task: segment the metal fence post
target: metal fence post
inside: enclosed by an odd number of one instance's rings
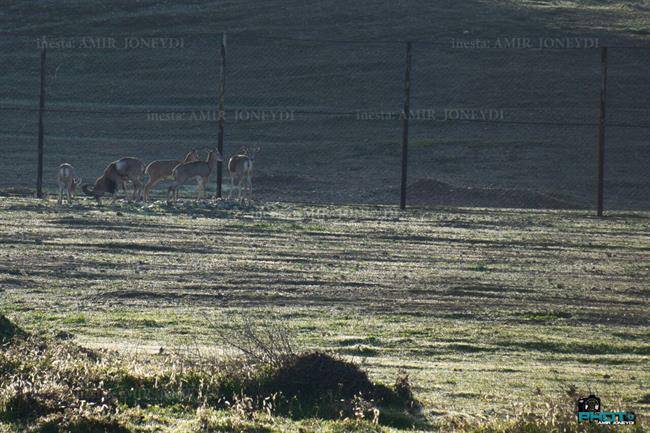
[[[225,113],[224,108],[225,86],[226,49],[226,35],[225,31],[222,35],[220,52],[221,58],[220,78],[219,101],[219,110],[218,125],[219,129],[218,134],[218,141],[217,148],[220,154],[224,157],[224,129]],[[215,198],[221,198],[222,194],[223,162],[217,162],[217,171],[216,180],[217,184]]]
[[[43,192],[42,188],[43,184],[43,158],[44,136],[44,127],[43,120],[45,100],[45,75],[46,53],[45,47],[41,48],[40,63],[40,84],[39,107],[38,130],[38,164],[37,171],[36,192],[38,198],[43,198]]]
[[[607,47],[600,47],[601,61],[601,85],[599,103],[598,143],[597,154],[598,152],[598,170],[597,193],[597,213],[598,217],[602,217],[604,208],[604,182],[605,134],[606,112],[607,71],[608,63],[607,55],[608,53]]]
[[[406,205],[407,175],[408,151],[408,136],[410,109],[411,66],[412,52],[411,53],[412,44],[409,40],[406,45],[406,55],[405,78],[405,82],[404,87],[405,91],[404,108],[402,115],[402,127],[403,131],[402,140],[401,171],[400,209],[405,209]]]

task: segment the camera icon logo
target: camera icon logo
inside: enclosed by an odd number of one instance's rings
[[[586,397],[580,398],[577,402],[577,412],[601,412],[601,402],[600,398],[592,394]]]

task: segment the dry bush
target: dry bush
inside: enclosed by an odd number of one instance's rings
[[[422,419],[418,419],[420,405],[414,398],[407,375],[403,372],[399,373],[395,388],[372,383],[367,374],[358,365],[324,352],[299,350],[290,330],[277,324],[265,323],[254,325],[248,322],[233,325],[226,329],[213,326],[219,343],[224,346],[234,348],[240,355],[231,359],[228,363],[250,373],[250,380],[245,383],[243,394],[252,397],[252,405],[257,410],[261,409],[269,413],[289,416],[295,418],[317,417],[331,419],[353,419],[377,422],[403,427],[423,424]]]
[[[256,325],[248,321],[236,323],[227,328],[211,325],[220,345],[233,348],[240,352],[246,364],[258,366],[268,366],[272,368],[277,368],[283,365],[286,360],[292,358],[296,353],[291,333],[288,328],[273,323],[267,322]]]

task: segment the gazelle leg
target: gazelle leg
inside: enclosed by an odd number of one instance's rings
[[[138,200],[143,202],[144,200],[144,179],[142,178],[140,179],[139,180],[139,189]]]
[[[176,182],[175,182],[170,186],[168,187],[167,200],[169,202],[171,202],[173,198],[174,203],[176,200]]]
[[[120,191],[120,188],[123,192],[124,194],[124,198],[128,203],[128,195],[127,195],[125,182],[122,179],[118,184],[115,191],[114,196],[113,203],[114,203]]]
[[[174,202],[177,202],[178,200],[178,191],[181,185],[182,186],[184,182],[184,181],[175,180],[170,188],[171,191],[173,188],[173,198]]]
[[[207,178],[204,178],[202,183],[203,185],[203,198],[207,197],[206,196],[206,190],[209,184],[209,177],[205,177]]]
[[[139,185],[138,192],[138,201],[144,202],[144,182],[143,178],[140,178],[138,181],[138,187]]]
[[[136,181],[134,181],[134,200],[140,202],[138,201],[142,201],[143,193],[142,181],[139,179]]]
[[[238,185],[238,199],[240,202],[242,198],[243,188],[243,183],[245,179],[243,175],[239,180]]]
[[[197,200],[199,200],[202,198],[203,186],[203,180],[202,178],[198,178],[197,181]]]
[[[228,200],[230,200],[232,196],[234,189],[235,185],[234,181],[234,177],[232,173],[230,173],[231,187],[228,196]]]
[[[63,196],[63,191],[61,187],[62,186],[59,186],[59,190],[58,199],[57,203],[60,205],[62,204]]]
[[[149,181],[145,184],[144,189],[144,193],[143,198],[144,202],[147,202],[149,198],[149,194],[151,189],[159,183],[161,179],[149,179]]]
[[[146,202],[148,201],[148,197],[149,191],[152,185],[152,183],[150,179],[144,186],[143,195],[143,202],[147,203]]]
[[[133,190],[132,199],[133,201],[137,201],[138,185],[136,180],[133,180],[132,182],[133,186]]]

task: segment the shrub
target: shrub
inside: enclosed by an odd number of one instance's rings
[[[289,330],[276,324],[264,324],[256,326],[249,323],[234,325],[228,330],[216,329],[219,341],[240,351],[242,357],[230,360],[231,365],[243,366],[226,383],[244,385],[240,393],[253,398],[255,409],[266,409],[275,414],[288,415],[294,418],[316,417],[330,419],[344,418],[363,419],[410,426],[420,423],[413,417],[419,407],[413,396],[407,375],[400,374],[395,388],[373,384],[365,371],[355,364],[320,351],[296,351],[296,345]]]
[[[22,337],[26,335],[24,331],[14,324],[8,319],[3,315],[0,314],[0,344],[6,343],[16,337]]]

